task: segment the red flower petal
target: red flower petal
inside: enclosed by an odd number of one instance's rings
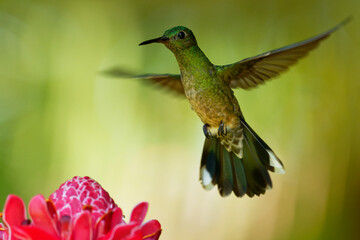
[[[7,198],[6,201],[4,208],[3,216],[2,218],[4,222],[8,227],[15,226],[20,226],[22,222],[26,219],[25,205],[22,199],[19,197],[15,195],[10,194]]]
[[[53,202],[49,199],[47,199],[46,202],[49,214],[50,214],[51,218],[55,220],[55,222],[58,218],[57,215],[57,211],[55,206]]]
[[[63,216],[59,219],[58,224],[59,226],[60,224],[60,229],[61,239],[66,240],[70,239],[72,229],[72,225],[71,218],[70,216]]]
[[[95,238],[99,238],[106,235],[111,229],[111,221],[113,212],[111,211],[107,213],[100,218],[98,220],[95,225],[94,230],[95,228]]]
[[[115,212],[114,210],[111,218],[111,229],[115,227],[117,225],[122,223],[126,223],[125,222],[123,219],[123,215],[122,210],[118,207],[116,207]]]
[[[145,223],[145,224],[141,226],[141,230],[143,234],[143,238],[146,239],[150,240],[154,239],[158,239],[160,235],[161,231],[161,224],[156,220],[151,220]],[[155,238],[156,237],[158,238]]]
[[[76,240],[91,240],[92,238],[93,231],[92,230],[91,216],[90,212],[86,211],[81,213],[77,216],[77,217],[74,222],[74,226],[72,230],[72,235],[71,239]]]
[[[125,220],[124,222],[123,217],[122,210],[118,207],[116,207],[114,211],[111,211],[101,217],[95,225],[95,233],[96,238],[100,238],[104,236],[119,224],[125,224]]]
[[[138,227],[137,229],[132,229],[134,230],[130,233],[131,234],[127,236],[119,239],[120,240],[141,240],[143,239],[142,235],[143,236],[141,231]]]
[[[18,226],[21,226],[22,222],[26,219],[25,205],[22,199],[19,197],[11,194],[7,197],[2,218],[3,222],[7,225],[8,229],[8,233],[9,239],[14,240],[19,240],[13,235],[16,233],[16,229],[14,229]]]
[[[143,239],[144,240],[158,240],[160,236],[162,230],[161,229],[152,235],[148,236],[144,236]]]
[[[50,233],[44,229],[38,227],[33,225],[29,225],[31,226],[25,226],[17,227],[16,235],[21,239],[40,240],[60,240],[60,238],[58,236],[51,233]]]
[[[102,239],[106,234],[107,233],[106,228],[106,222],[102,220],[102,221],[97,222],[94,229],[95,229],[95,239]]]
[[[104,236],[109,232],[117,225],[125,222],[123,219],[122,210],[118,207],[117,206],[113,212],[112,210],[104,215],[100,218],[98,220],[95,225],[95,239],[100,238]]]
[[[1,223],[0,224],[0,240],[8,239],[6,230],[5,226]],[[1,213],[0,216],[1,218]]]
[[[131,214],[130,218],[130,222],[137,222],[135,223],[141,224],[143,221],[145,217],[146,213],[148,209],[148,203],[146,202],[142,202],[135,206]]]
[[[107,234],[104,240],[142,240],[142,235],[140,229],[136,227],[138,226],[136,222],[133,222],[133,223],[118,225],[114,228],[113,228],[111,232]]]
[[[36,195],[30,200],[29,207],[29,213],[33,222],[33,224],[37,227],[41,228],[46,231],[53,235],[58,236],[58,233],[56,225],[56,219],[52,218],[51,214],[49,213],[47,203],[45,199],[42,195]]]

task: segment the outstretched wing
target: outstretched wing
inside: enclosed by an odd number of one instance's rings
[[[152,74],[136,75],[132,75],[128,73],[123,71],[119,68],[113,68],[102,72],[105,74],[109,76],[115,77],[128,78],[136,78],[143,79],[148,82],[163,87],[163,88],[184,96],[185,96],[184,89],[181,80],[180,75],[172,74]]]
[[[219,73],[224,80],[228,83],[231,88],[236,88],[240,87],[244,89],[252,88],[264,83],[265,81],[275,77],[289,68],[292,65],[296,63],[299,59],[307,55],[309,51],[317,47],[320,42],[328,37],[333,32],[351,20],[351,16],[332,29],[324,33],[303,41],[296,43],[277,49],[249,58],[243,60],[232,64],[221,66],[217,66],[219,69]]]

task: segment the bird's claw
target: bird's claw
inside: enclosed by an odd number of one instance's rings
[[[225,136],[227,133],[227,129],[224,123],[221,121],[221,122],[218,129],[218,136]]]
[[[212,138],[212,135],[210,129],[209,131],[209,126],[211,125],[205,124],[203,126],[203,130],[204,134],[206,137],[207,138]]]

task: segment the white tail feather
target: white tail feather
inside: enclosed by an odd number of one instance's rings
[[[200,171],[200,173],[202,184],[205,190],[210,190],[215,186],[212,182],[213,179],[212,178],[210,174],[206,168],[206,166],[203,166]]]
[[[272,151],[268,150],[266,150],[269,155],[270,159],[270,163],[268,164],[273,167],[274,167],[275,171],[273,172],[280,174],[284,174],[285,172],[285,170],[281,163]]]

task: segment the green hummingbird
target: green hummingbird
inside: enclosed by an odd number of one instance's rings
[[[283,164],[273,151],[256,133],[245,120],[237,100],[232,89],[237,88],[250,89],[264,83],[285,71],[299,59],[303,57],[336,30],[351,19],[346,19],[337,26],[326,32],[306,40],[299,42],[227,65],[213,65],[199,47],[196,38],[191,30],[182,26],[174,27],[168,30],[160,37],[143,42],[138,45],[144,45],[152,43],[162,43],[175,55],[181,74],[150,74],[130,76],[149,80],[186,97],[190,103],[191,107],[197,114],[203,123],[203,131],[206,136],[201,160],[200,173],[200,181],[205,189],[210,191],[216,184],[222,197],[227,196],[233,192],[238,198],[246,194],[250,197],[262,194],[267,190],[272,188],[272,182],[268,171],[282,174],[285,173]],[[113,69],[106,72],[111,75],[124,76],[123,72],[118,69]]]

